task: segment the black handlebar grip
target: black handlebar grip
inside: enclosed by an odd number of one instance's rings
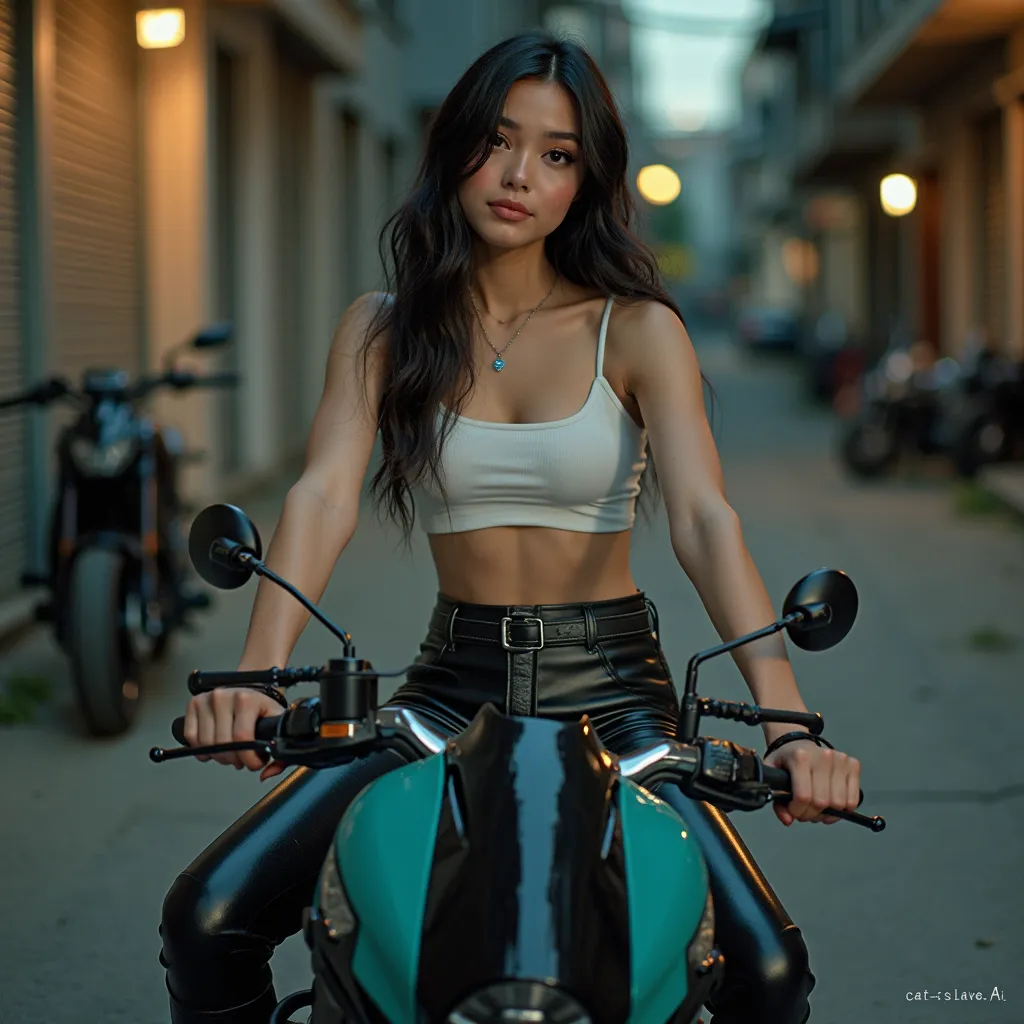
[[[815,712],[800,712],[778,709],[760,708],[760,720],[764,722],[785,723],[805,726],[814,735],[818,735],[823,731],[824,723],[822,716]]]
[[[184,728],[185,718],[183,716],[174,719],[171,726],[171,731],[173,736],[178,743],[183,746],[188,745],[184,733]]]
[[[269,741],[275,738],[281,714],[272,716],[265,716],[257,719],[255,726],[255,740]],[[183,746],[188,745],[184,733],[185,718],[183,716],[174,719],[171,726],[172,735],[179,744]]]
[[[788,794],[792,793],[790,773],[786,769],[767,764],[763,764],[762,769],[764,781],[774,790]]]

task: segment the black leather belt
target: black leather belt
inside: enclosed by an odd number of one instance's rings
[[[461,644],[492,646],[507,651],[506,713],[518,716],[532,716],[537,714],[537,686],[538,652],[549,647],[584,645],[592,653],[601,641],[657,633],[657,617],[654,609],[641,592],[619,600],[578,605],[501,606],[458,603],[440,594],[432,617],[431,630],[444,637],[447,648],[455,649]]]
[[[652,623],[647,607],[635,611],[599,616],[588,606],[581,606],[579,616],[567,618],[556,615],[546,615],[538,608],[539,614],[532,614],[530,609],[508,609],[511,613],[495,619],[476,618],[472,611],[455,607],[447,618],[445,633],[449,644],[467,643],[499,646],[510,652],[536,651],[549,647],[585,644],[591,651],[600,641],[652,633]]]

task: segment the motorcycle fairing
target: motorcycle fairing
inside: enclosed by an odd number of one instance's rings
[[[626,883],[628,893],[631,976],[629,1024],[665,1024],[690,996],[687,1012],[692,1015],[703,1001],[692,976],[694,966],[686,954],[706,908],[709,886],[707,865],[696,841],[688,835],[685,822],[672,807],[626,778],[618,781],[618,805],[623,825]]]
[[[476,991],[507,978],[530,979],[559,987],[589,1009],[594,1024],[622,1024],[630,1014],[631,960],[622,823],[615,806],[616,777],[610,761],[586,720],[565,724],[545,719],[508,717],[486,704],[446,752],[447,781],[433,853],[419,964],[418,1000],[427,1021],[445,1020],[452,1009]]]
[[[562,991],[588,1009],[593,1024],[661,1024],[692,1019],[705,994],[688,955],[705,906],[709,883],[703,858],[676,812],[645,790],[617,776],[586,719],[573,723],[506,717],[487,704],[446,752],[392,771],[369,785],[353,802],[339,826],[334,848],[343,904],[350,903],[350,922],[332,930],[319,903],[323,877],[314,903],[311,935],[320,1004],[328,1014],[374,1024],[418,1024],[443,1020],[464,1000],[508,978],[531,979]]]
[[[424,907],[430,882],[435,839],[445,780],[445,761],[438,754],[393,770],[368,785],[346,810],[334,839],[338,870],[356,921],[355,940],[351,955],[351,974],[390,1024],[417,1024],[416,987]]]

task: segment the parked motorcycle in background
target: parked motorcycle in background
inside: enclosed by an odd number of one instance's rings
[[[210,605],[208,594],[189,583],[189,571],[181,522],[177,477],[179,464],[196,453],[185,453],[179,432],[159,425],[141,410],[143,400],[161,387],[181,391],[202,386],[235,386],[239,378],[235,372],[199,375],[176,365],[185,348],[207,350],[224,345],[231,337],[231,325],[221,324],[206,329],[169,352],[162,373],[130,381],[127,372],[116,369],[87,369],[77,389],[61,378],[50,378],[20,395],[0,401],[0,410],[67,400],[81,410],[75,421],[61,430],[56,443],[58,475],[51,520],[47,573],[23,573],[22,585],[47,587],[50,597],[36,608],[37,619],[51,622],[59,645],[70,657],[74,689],[87,728],[93,735],[112,735],[126,731],[134,721],[140,690],[140,670],[146,658],[161,658],[174,631],[184,625],[191,610]]]
[[[969,371],[964,373],[960,391],[949,410],[950,430],[952,435],[951,454],[958,473],[965,477],[972,477],[986,464],[1024,459],[1024,361],[1009,360],[986,350],[980,350],[974,355]]]
[[[842,461],[857,477],[875,477],[891,470],[906,450],[928,455],[947,450],[952,442],[947,413],[949,398],[959,386],[962,370],[956,361],[948,357],[935,361],[927,343],[919,342],[908,347],[900,344],[892,345],[876,366],[863,376],[857,401],[850,417],[842,424],[839,445]]]

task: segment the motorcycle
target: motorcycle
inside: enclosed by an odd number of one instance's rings
[[[962,373],[956,361],[947,357],[930,364],[920,354],[900,346],[889,350],[876,367],[863,376],[857,411],[841,427],[839,446],[843,462],[855,475],[866,478],[879,476],[892,468],[904,450],[910,448],[925,456],[949,449],[950,435],[945,411],[949,395],[957,386]]]
[[[696,735],[702,717],[748,722],[793,722],[820,734],[822,716],[698,697],[697,676],[702,662],[785,628],[800,648],[821,651],[841,641],[858,611],[856,590],[846,574],[822,568],[793,586],[777,623],[696,655],[689,661],[676,734],[626,756],[615,756],[600,743],[586,715],[572,723],[504,715],[487,703],[462,732],[452,737],[412,709],[377,707],[378,678],[408,672],[379,672],[357,655],[351,637],[289,583],[265,567],[258,532],[241,510],[223,505],[204,509],[193,525],[188,544],[194,564],[206,581],[221,589],[242,586],[254,573],[283,586],[342,642],[342,655],[322,666],[247,672],[193,672],[188,685],[193,694],[228,685],[319,683],[319,695],[294,701],[283,714],[258,719],[255,741],[150,750],[151,761],[250,749],[285,763],[325,769],[380,749],[396,750],[405,762],[364,787],[342,816],[302,926],[314,968],[314,988],[283,998],[271,1016],[271,1024],[282,1024],[299,1008],[312,1007],[312,1024],[500,1024],[511,1021],[569,1024],[690,1024],[721,982],[725,958],[715,946],[715,919],[706,864],[682,817],[650,791],[659,782],[675,782],[691,796],[730,810],[753,810],[791,797],[789,774],[734,743]],[[852,811],[826,811],[880,832],[886,821]],[[178,718],[171,732],[184,745],[184,718]]]
[[[1012,361],[984,351],[978,355],[970,373],[965,375],[962,387],[950,412],[953,436],[951,451],[956,470],[962,477],[974,477],[981,467],[990,463],[1024,459],[1024,361]]]
[[[23,572],[22,586],[47,588],[49,597],[36,608],[36,619],[51,622],[59,647],[70,657],[74,690],[86,727],[95,736],[124,733],[134,721],[140,693],[139,676],[144,657],[161,658],[174,631],[185,625],[191,612],[209,605],[209,596],[189,583],[177,481],[179,464],[197,454],[185,452],[180,433],[159,425],[141,410],[142,401],[161,387],[181,391],[201,386],[234,386],[239,374],[228,372],[202,376],[176,365],[184,349],[205,350],[224,345],[231,336],[231,326],[223,323],[205,330],[169,351],[162,373],[132,380],[119,369],[87,369],[77,389],[60,377],[49,378],[22,394],[0,401],[0,410],[67,400],[80,411],[76,419],[60,431],[56,444],[58,477],[50,524],[47,572]]]

